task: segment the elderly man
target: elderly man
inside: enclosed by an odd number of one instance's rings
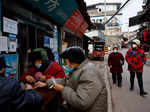
[[[143,96],[147,94],[148,93],[144,91],[143,84],[143,69],[144,65],[146,62],[146,57],[144,52],[145,51],[141,49],[140,46],[140,41],[137,39],[135,39],[132,44],[131,49],[130,47],[126,54],[126,60],[128,64],[128,69],[130,72],[130,81],[131,85],[130,90],[133,91],[134,89],[134,82],[135,74],[136,74],[138,82],[138,83],[140,90],[140,95]]]

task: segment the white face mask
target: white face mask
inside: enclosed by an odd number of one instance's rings
[[[137,48],[137,45],[135,44],[132,45],[133,48]]]

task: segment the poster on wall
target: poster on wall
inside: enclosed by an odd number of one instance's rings
[[[5,32],[15,34],[16,34],[17,36],[18,30],[17,23],[18,25],[17,21],[12,20],[5,17],[3,17],[3,32]]]
[[[8,41],[7,37],[5,37],[1,36],[0,39],[0,52],[3,51],[9,52],[8,51]]]
[[[5,60],[6,64],[8,67],[6,69],[6,76],[11,78],[18,79],[17,72],[18,58],[19,57],[15,54],[11,54],[13,55],[4,55]]]
[[[17,39],[13,38],[9,38],[8,40],[8,44],[9,48],[8,46],[9,50],[7,51],[12,52],[16,52],[17,50]]]
[[[50,48],[50,37],[46,36],[44,36],[44,47],[46,47]]]

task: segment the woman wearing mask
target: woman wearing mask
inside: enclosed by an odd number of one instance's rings
[[[55,105],[57,105],[61,99],[61,97],[59,93],[54,91],[51,91],[46,88],[37,87],[35,88],[35,84],[38,83],[45,82],[46,84],[46,80],[53,78],[57,79],[57,78],[61,79],[65,78],[65,74],[61,66],[55,61],[54,56],[52,52],[49,48],[38,48],[32,51],[30,59],[31,60],[32,66],[28,72],[21,76],[21,81],[25,82],[26,83],[32,84],[34,88],[40,93],[43,98],[44,102],[43,107],[43,111],[46,112],[53,111],[52,107],[53,108],[55,108]],[[49,106],[52,104],[54,104],[54,106]]]
[[[99,68],[98,68],[92,63],[85,59],[85,56],[82,49],[78,47],[72,47],[65,50],[61,55],[61,59],[62,57],[65,61],[66,65],[70,68],[69,71],[70,72],[69,77],[65,80],[60,80],[56,79],[54,82],[52,79],[47,80],[47,83],[45,83],[45,86],[49,87],[53,86],[54,89],[62,94],[62,96],[66,103],[65,107],[70,111],[68,112],[106,112],[107,110],[107,93],[106,86],[102,77],[103,74],[100,74],[103,72],[99,72]],[[36,86],[38,87],[42,85],[44,86],[44,84],[37,84]],[[58,110],[55,112],[61,112],[59,111]],[[58,108],[56,109],[61,109],[58,107]]]
[[[119,52],[118,51],[118,47],[114,47],[113,50],[113,52],[109,55],[108,60],[108,65],[110,68],[110,70],[112,74],[113,84],[116,84],[117,82],[118,87],[121,87],[122,85],[122,75],[121,74],[123,71],[122,67],[124,63],[124,59],[123,55]]]
[[[126,54],[126,60],[128,64],[128,69],[130,72],[130,85],[131,83],[130,90],[133,91],[134,89],[134,80],[136,74],[138,82],[138,83],[140,90],[140,95],[143,96],[147,94],[148,93],[144,91],[143,82],[143,69],[144,65],[146,62],[146,57],[143,49],[140,48],[140,41],[137,39],[133,40],[133,42],[131,48],[130,47]]]
[[[59,64],[55,61],[54,56],[52,52],[49,48],[38,48],[34,50],[31,54],[31,60],[32,66],[29,71],[30,72],[28,72],[21,76],[21,81],[33,84],[38,81],[42,81],[43,82],[53,77],[56,78],[64,78],[65,76],[65,74],[63,70]]]

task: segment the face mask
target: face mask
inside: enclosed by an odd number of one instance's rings
[[[35,64],[35,66],[37,69],[41,68],[42,64]]]
[[[132,45],[133,48],[137,48],[137,45],[135,44]]]
[[[69,67],[67,64],[65,67],[65,72],[70,73],[72,73],[74,69]]]
[[[117,53],[119,51],[115,49],[114,52],[115,53]]]

